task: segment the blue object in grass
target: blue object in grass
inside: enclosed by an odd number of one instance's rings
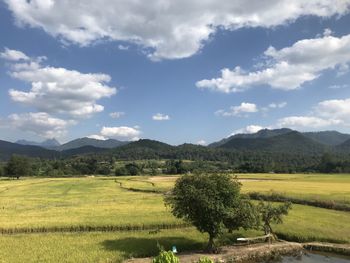
[[[177,249],[176,246],[172,246],[172,251],[173,253],[177,253]]]

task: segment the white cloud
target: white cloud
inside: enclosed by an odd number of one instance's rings
[[[158,121],[163,121],[170,120],[170,116],[165,114],[159,113],[158,113],[152,116],[152,118],[153,120]]]
[[[277,125],[280,127],[285,127],[298,129],[299,128],[318,128],[334,125],[343,123],[339,120],[328,120],[317,117],[311,116],[289,116],[291,117],[286,117],[279,120]]]
[[[95,134],[94,135],[90,135],[86,137],[89,138],[99,140],[107,140],[107,138],[101,135]]]
[[[237,130],[230,135],[233,135],[239,133],[254,133],[261,129],[266,128],[272,129],[279,128],[288,128],[300,130],[316,130],[322,128],[329,128],[334,129],[335,126],[342,127],[340,126],[350,127],[350,98],[346,99],[337,99],[321,101],[315,106],[312,109],[307,115],[301,115],[289,116],[282,118],[278,119],[275,124],[267,127],[264,127],[256,125],[250,125],[242,129]]]
[[[105,84],[110,81],[110,76],[101,73],[95,74],[90,73],[86,74],[73,70],[42,65],[47,58],[43,56],[35,58],[31,58],[22,52],[15,50],[6,49],[0,56],[3,58],[12,62],[10,65],[10,75],[14,78],[18,79],[30,84],[31,87],[29,91],[14,89],[10,89],[9,94],[12,100],[21,104],[35,108],[39,112],[33,113],[11,114],[3,121],[8,126],[27,132],[32,132],[39,136],[48,138],[55,137],[62,137],[67,131],[67,127],[77,123],[70,118],[83,118],[90,117],[92,114],[103,111],[104,107],[96,103],[97,100],[114,95],[116,93],[116,89]],[[62,115],[60,118],[54,115]]]
[[[198,145],[202,145],[203,146],[207,145],[207,142],[204,140],[199,140],[197,143]]]
[[[45,66],[41,65],[42,57],[40,58],[30,59],[26,62],[18,63],[14,63],[11,68],[11,76],[15,78],[31,84],[31,89],[27,91],[12,89],[9,90],[9,94],[12,100],[28,106],[35,107],[38,111],[53,114],[66,114],[72,117],[89,117],[93,114],[104,110],[103,106],[96,103],[96,101],[102,98],[109,97],[116,94],[116,88],[106,85],[111,79],[109,75],[99,73],[95,74],[89,73],[85,74],[75,70]]]
[[[332,85],[327,88],[332,89],[339,89],[346,88],[349,86],[346,84],[341,84],[343,85],[336,84],[334,85]]]
[[[123,45],[119,44],[118,47],[118,49],[124,51],[129,50],[129,46],[125,45]]]
[[[312,112],[307,116],[291,116],[280,119],[277,124],[278,127],[303,128],[314,129],[324,127],[332,127],[337,125],[348,126],[350,125],[350,98],[346,99],[338,99],[321,101],[314,107]]]
[[[125,115],[125,112],[112,112],[109,114],[111,118],[116,119],[117,119]]]
[[[113,127],[107,127],[103,126],[101,130],[100,135],[106,138],[112,138],[122,140],[138,140],[142,132],[140,131],[138,127],[129,127],[125,126]]]
[[[258,125],[249,125],[244,128],[236,130],[227,137],[237,134],[242,134],[240,133],[249,134],[255,133],[259,131],[261,131],[259,130],[266,128]]]
[[[326,28],[323,33],[323,36],[327,36],[325,37],[330,36],[333,34],[333,33],[331,29],[330,28]]]
[[[283,102],[279,103],[270,103],[268,106],[268,107],[273,109],[280,108],[285,108],[283,107],[287,106],[287,102]]]
[[[328,120],[341,120],[349,124],[350,124],[350,98],[346,99],[340,99],[328,100],[320,102],[315,108],[315,112],[317,115],[322,117]]]
[[[265,52],[265,66],[260,70],[252,72],[247,72],[243,70],[238,66],[231,70],[226,68],[221,71],[221,78],[205,79],[197,82],[196,86],[201,89],[207,89],[227,93],[243,91],[254,86],[268,85],[273,88],[284,90],[293,90],[299,88],[306,82],[311,81],[319,77],[324,70],[337,68],[342,72],[347,69],[350,61],[350,34],[339,38],[328,35],[321,38],[309,39],[301,40],[288,47],[278,50],[273,47],[269,47]]]
[[[64,136],[67,132],[68,127],[75,124],[75,121],[69,120],[65,120],[53,117],[46,113],[42,112],[33,113],[13,114],[9,115],[7,119],[4,120],[4,126],[8,128],[14,128],[21,131],[30,132],[42,137],[49,138],[58,138]]]
[[[6,60],[13,61],[18,61],[23,60],[25,61],[31,59],[28,56],[23,53],[23,52],[6,48],[5,47],[5,51],[0,53],[0,57]]]
[[[258,112],[258,108],[257,108],[256,104],[252,103],[243,102],[238,106],[231,106],[229,111],[219,110],[214,113],[217,115],[218,115],[226,117],[233,116],[237,116],[241,117],[242,116],[246,116],[247,113],[253,113]]]
[[[22,26],[26,25],[41,28],[48,33],[65,41],[85,46],[100,40],[111,40],[135,43],[144,48],[151,59],[157,60],[162,59],[174,59],[188,57],[198,52],[205,43],[219,28],[225,30],[234,30],[244,27],[262,27],[269,28],[291,22],[302,16],[311,15],[322,17],[329,17],[335,15],[343,15],[349,12],[349,0],[338,1],[330,0],[297,0],[291,1],[287,0],[225,1],[205,0],[179,0],[175,1],[169,0],[132,1],[118,0],[113,1],[105,0],[91,1],[87,2],[83,0],[46,1],[38,0],[5,0],[9,8],[13,13],[18,25]]]

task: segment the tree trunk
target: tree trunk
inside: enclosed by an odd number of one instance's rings
[[[267,224],[265,224],[264,229],[265,235],[271,234],[271,227]],[[265,240],[265,242],[271,243],[271,237],[267,237]]]
[[[214,240],[214,236],[210,234],[209,237],[209,239],[207,247],[205,251],[209,253],[213,253],[215,249]]]

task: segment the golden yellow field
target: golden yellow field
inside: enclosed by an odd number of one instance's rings
[[[13,262],[58,262],[69,257],[70,262],[117,262],[133,255],[138,256],[153,255],[157,250],[157,241],[169,248],[174,242],[181,250],[199,248],[204,246],[207,236],[198,232],[193,228],[185,228],[184,222],[173,217],[163,204],[163,193],[169,190],[174,184],[177,176],[133,177],[102,177],[97,176],[78,178],[26,178],[19,180],[0,180],[0,227],[3,232],[10,230],[16,234],[0,234],[0,258]],[[242,192],[268,192],[272,191],[295,197],[325,200],[333,200],[337,202],[350,203],[350,175],[312,175],[242,174],[237,177],[242,182]],[[350,243],[350,213],[301,205],[293,205],[293,209],[285,220],[284,224],[276,227],[277,234],[286,239],[304,241],[316,240]],[[251,231],[230,234],[226,233],[218,242],[227,243],[238,235],[246,236],[260,234]],[[149,233],[149,229],[168,228],[173,228],[155,233]],[[129,227],[129,231],[118,231],[119,227]],[[39,232],[34,234],[22,233],[29,231]],[[109,232],[95,231],[99,228]],[[143,228],[148,230],[139,231]]]

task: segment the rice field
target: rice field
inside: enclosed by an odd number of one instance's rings
[[[19,180],[0,179],[0,230],[11,230],[14,234],[0,234],[0,262],[119,262],[129,257],[150,256],[157,252],[157,242],[169,249],[174,243],[180,250],[201,249],[205,244],[208,237],[178,219],[174,218],[164,205],[162,192],[168,191],[174,184],[177,176],[135,177],[96,177],[78,178],[26,178]],[[290,196],[350,203],[350,175],[307,175],[243,174],[237,176],[242,183],[242,192],[255,191],[265,193],[273,191]],[[285,224],[276,226],[275,230],[282,238],[301,241],[309,241],[313,240],[350,243],[350,213],[294,204],[293,209],[285,220]],[[218,242],[225,244],[232,241],[238,236],[247,236],[259,234],[254,231],[224,234]],[[23,233],[23,230],[35,230],[33,234]],[[149,231],[157,228],[172,228],[158,231]],[[102,229],[106,232],[95,231]]]

